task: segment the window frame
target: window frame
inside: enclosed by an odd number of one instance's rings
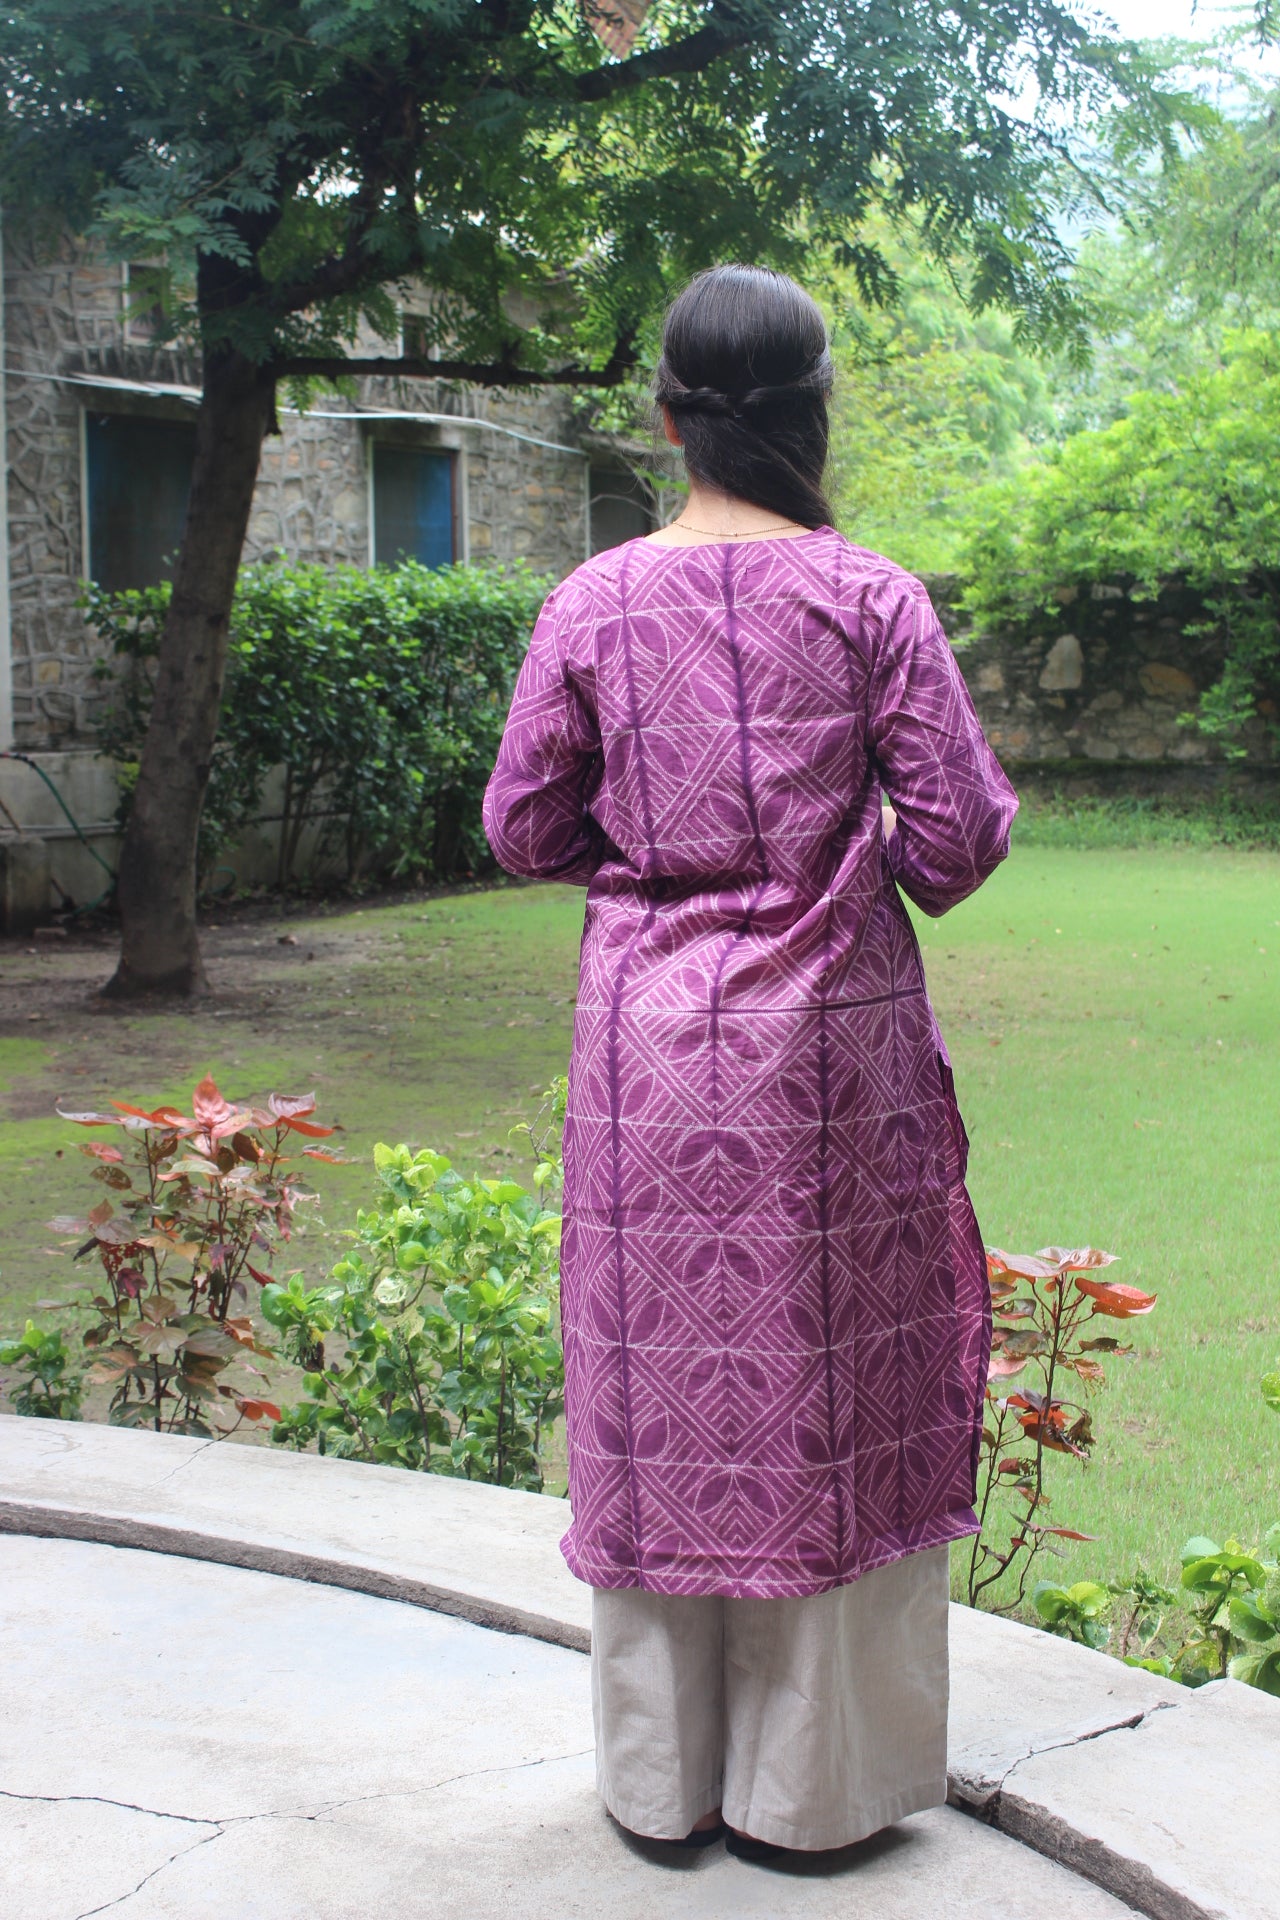
[[[417,453],[448,460],[450,473],[450,509],[451,559],[443,564],[465,563],[469,558],[467,481],[465,448],[444,439],[427,439],[418,434],[411,436],[371,432],[366,439],[366,471],[369,568],[396,563],[378,561],[377,464],[379,447],[403,453]]]

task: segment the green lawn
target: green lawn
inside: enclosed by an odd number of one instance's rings
[[[1280,1200],[1280,858],[1215,850],[1064,851],[1021,848],[981,893],[941,923],[921,925],[929,981],[950,1048],[972,1143],[970,1183],[985,1239],[1009,1250],[1092,1243],[1122,1256],[1113,1274],[1160,1295],[1154,1315],[1132,1324],[1136,1356],[1113,1364],[1095,1403],[1099,1445],[1086,1472],[1059,1464],[1054,1516],[1102,1538],[1072,1550],[1062,1571],[1125,1574],[1138,1559],[1167,1568],[1191,1532],[1257,1534],[1280,1515],[1280,1424],[1263,1406],[1257,1384],[1280,1350],[1276,1229]]]
[[[941,923],[920,922],[925,957],[972,1141],[970,1180],[985,1238],[1010,1250],[1092,1242],[1122,1256],[1114,1274],[1160,1294],[1156,1314],[1134,1324],[1135,1358],[1113,1363],[1094,1409],[1100,1444],[1087,1471],[1055,1462],[1055,1517],[1102,1538],[1070,1551],[1063,1573],[1125,1574],[1137,1559],[1166,1570],[1190,1532],[1257,1534],[1280,1513],[1280,1423],[1263,1408],[1257,1381],[1280,1355],[1276,1230],[1280,1212],[1279,1040],[1280,858],[1273,853],[1169,848],[1070,850],[1023,846],[981,894]],[[107,970],[107,953],[81,947],[37,956],[9,947],[0,1033],[0,1138],[0,1325],[10,1329],[37,1298],[70,1298],[69,1271],[40,1228],[50,1213],[83,1204],[89,1163],[64,1148],[79,1138],[50,1115],[54,1099],[177,1098],[210,1066],[233,1096],[317,1087],[323,1117],[341,1118],[356,1167],[322,1170],[325,1224],[300,1238],[295,1262],[316,1278],[368,1182],[368,1151],[378,1137],[440,1146],[465,1167],[516,1168],[525,1157],[506,1132],[567,1055],[582,895],[566,888],[505,889],[294,921],[235,919],[208,934],[217,1000],[190,1013],[167,1016],[90,1012],[83,991]]]

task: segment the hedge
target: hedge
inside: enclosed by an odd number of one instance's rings
[[[448,879],[489,862],[479,814],[483,790],[497,751],[512,686],[548,583],[520,567],[507,572],[459,565],[433,571],[412,562],[393,569],[262,564],[244,569],[235,595],[221,724],[201,830],[200,865],[206,881],[221,855],[262,812],[265,781],[273,768],[284,768],[284,794],[278,877],[281,888],[296,880],[305,829],[315,827],[314,859],[352,883],[373,878]],[[155,654],[170,591],[167,584],[110,595],[90,585],[81,600],[87,620],[111,650],[98,669],[110,688],[100,735],[102,749],[119,763],[126,816],[150,708]]]

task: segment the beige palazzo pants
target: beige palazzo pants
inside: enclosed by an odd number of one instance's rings
[[[948,1549],[944,1546],[904,1558],[832,1591],[805,1598],[759,1599],[666,1596],[633,1589],[593,1591],[592,1680],[599,1792],[610,1813],[629,1831],[656,1838],[678,1839],[719,1805],[729,1826],[758,1839],[797,1849],[818,1850],[851,1844],[906,1816],[943,1803],[946,1797]]]

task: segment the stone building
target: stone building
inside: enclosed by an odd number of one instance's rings
[[[99,896],[114,848],[117,791],[111,766],[95,753],[95,718],[102,695],[92,637],[75,602],[86,577],[120,589],[158,580],[181,535],[193,447],[199,371],[191,354],[159,344],[146,302],[146,271],[110,263],[69,237],[36,240],[10,231],[4,235],[0,295],[0,437],[7,459],[8,541],[0,541],[0,748],[27,756],[0,760],[0,925],[25,924],[70,901],[80,904]],[[536,571],[560,578],[586,556],[650,528],[654,504],[612,444],[582,431],[570,396],[551,390],[525,395],[363,379],[354,399],[322,398],[304,415],[281,408],[281,431],[264,449],[245,558],[280,554],[293,561],[367,566],[410,554],[428,563],[527,561]],[[948,612],[948,583],[931,582],[992,743],[1018,783],[1050,782],[1070,790],[1191,791],[1221,783],[1225,749],[1179,719],[1221,669],[1221,644],[1204,631],[1204,609],[1176,591],[1144,604],[1113,584],[1098,584],[1036,637],[991,637],[967,646]],[[1230,779],[1275,792],[1274,714],[1251,723]],[[269,819],[257,839],[264,875],[271,867]]]
[[[162,576],[181,535],[193,448],[200,375],[192,354],[156,343],[141,272],[106,261],[76,240],[40,241],[9,231],[4,235],[0,343],[3,353],[0,429],[7,461],[8,540],[0,543],[0,750],[15,749],[36,763],[0,759],[0,853],[6,922],[100,892],[101,872],[59,807],[59,795],[89,842],[110,857],[116,796],[111,768],[94,753],[95,716],[102,696],[92,636],[75,602],[86,577],[116,589],[149,584]],[[653,505],[609,443],[582,431],[568,395],[496,393],[412,381],[362,380],[354,400],[322,396],[305,415],[290,410],[281,394],[280,433],[265,444],[244,557],[365,566],[410,555],[428,563],[525,561],[537,572],[560,578],[589,554],[653,526]]]

